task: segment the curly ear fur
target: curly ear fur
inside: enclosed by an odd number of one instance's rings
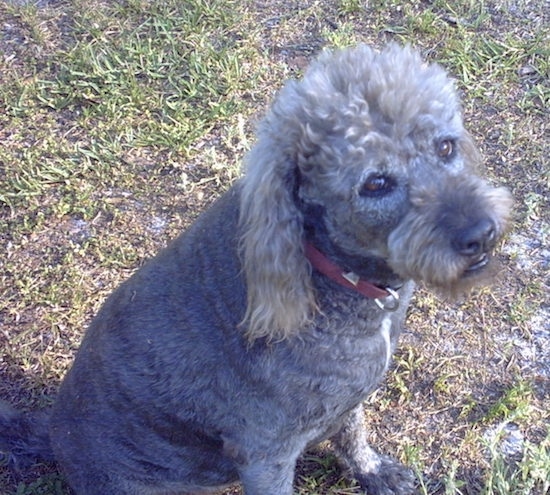
[[[290,337],[309,321],[316,308],[315,298],[311,280],[311,268],[304,254],[303,241],[303,218],[295,199],[298,174],[297,163],[299,134],[302,126],[291,116],[296,114],[283,103],[294,100],[287,94],[285,98],[279,98],[259,129],[258,142],[248,155],[246,174],[242,181],[240,211],[241,253],[247,286],[247,310],[243,322],[247,327],[246,334],[251,339],[265,337],[269,339],[280,340]],[[292,82],[282,91],[287,93],[293,89]]]

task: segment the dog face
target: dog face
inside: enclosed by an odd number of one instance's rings
[[[315,211],[332,241],[342,251],[354,256],[382,258],[402,279],[415,279],[451,292],[470,286],[488,273],[489,255],[508,223],[511,198],[506,190],[493,188],[476,175],[480,157],[469,135],[463,127],[458,99],[452,82],[438,65],[425,65],[415,52],[394,47],[383,54],[347,52],[339,59],[314,66],[309,78],[323,88],[324,97],[317,95],[310,111],[318,117],[302,126],[300,153],[296,159],[301,175],[299,195],[304,204],[317,206]],[[338,78],[332,76],[331,71],[338,67]],[[304,83],[303,95],[311,91]],[[342,74],[348,74],[349,80],[342,79]],[[342,65],[348,65],[347,71],[342,71]]]

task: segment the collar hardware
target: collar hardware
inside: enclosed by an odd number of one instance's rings
[[[309,242],[304,242],[305,255],[315,269],[340,285],[353,290],[368,298],[373,299],[376,305],[383,310],[390,312],[396,311],[399,306],[399,296],[396,290],[389,288],[381,288],[365,280],[362,280],[355,272],[345,272],[337,265],[330,260]]]

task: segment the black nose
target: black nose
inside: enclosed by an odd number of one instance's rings
[[[453,243],[454,248],[460,255],[471,257],[475,257],[488,252],[494,247],[496,240],[496,232],[495,225],[492,220],[486,218],[480,220],[476,223],[463,229],[456,233]]]

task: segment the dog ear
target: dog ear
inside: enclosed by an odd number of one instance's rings
[[[311,267],[304,254],[303,239],[303,217],[296,200],[298,174],[296,157],[291,155],[296,146],[291,129],[296,127],[272,113],[266,117],[258,133],[258,141],[247,157],[246,172],[241,184],[240,221],[240,250],[247,286],[247,308],[243,323],[247,326],[246,333],[251,340],[262,337],[272,340],[281,340],[296,334],[311,318],[316,309],[315,297],[311,279]]]

